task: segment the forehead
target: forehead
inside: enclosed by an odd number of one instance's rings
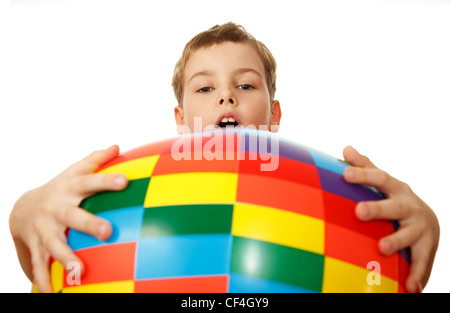
[[[185,81],[186,81],[197,72],[201,71],[224,72],[231,72],[238,68],[250,68],[256,71],[262,75],[264,75],[264,66],[261,58],[254,47],[247,43],[224,42],[219,44],[214,44],[213,46],[201,48],[192,53],[185,67]]]

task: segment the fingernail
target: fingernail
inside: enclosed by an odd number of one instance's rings
[[[99,237],[103,237],[106,233],[107,228],[105,224],[103,223],[99,223],[97,226],[96,230],[97,234]]]
[[[382,241],[383,250],[384,250],[383,252],[388,255],[390,255],[393,251],[393,244],[390,240],[386,239]]]
[[[370,217],[370,209],[367,204],[363,203],[359,203],[361,204],[358,204],[358,208],[357,208],[360,219],[365,220],[369,219]]]
[[[345,170],[344,174],[346,178],[350,180],[354,180],[356,176],[356,173],[354,169],[350,167],[349,167]]]
[[[123,186],[125,184],[126,180],[124,176],[121,175],[114,178],[114,184],[119,187]]]

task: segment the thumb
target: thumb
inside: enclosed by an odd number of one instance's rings
[[[344,158],[346,162],[350,163],[353,166],[365,168],[377,168],[370,160],[369,158],[365,156],[360,154],[356,149],[351,146],[348,146],[344,148],[343,153]]]
[[[98,150],[93,152],[88,156],[76,163],[70,167],[71,170],[76,172],[82,174],[94,173],[100,166],[104,164],[118,156],[120,151],[119,147],[117,145],[113,145],[108,148],[103,150]]]

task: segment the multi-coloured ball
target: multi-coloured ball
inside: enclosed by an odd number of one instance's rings
[[[229,132],[218,130],[206,133],[195,133],[146,145],[124,153],[100,168],[97,173],[124,173],[130,182],[124,191],[99,193],[83,201],[81,207],[107,220],[113,225],[113,233],[110,239],[104,242],[74,230],[68,232],[68,243],[85,264],[85,274],[77,281],[71,268],[67,269],[57,262],[51,264],[52,284],[55,292],[321,292],[404,292],[405,280],[409,270],[409,255],[407,251],[400,251],[388,257],[380,254],[377,243],[379,239],[394,232],[397,227],[396,221],[381,221],[361,222],[355,216],[355,206],[359,201],[383,199],[377,191],[369,187],[349,184],[341,177],[347,164],[323,153],[283,139],[269,133],[242,129]]]

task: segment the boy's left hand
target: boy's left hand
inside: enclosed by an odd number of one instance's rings
[[[367,157],[360,154],[353,148],[348,145],[343,152],[345,161],[351,164],[344,172],[344,178],[347,182],[373,186],[386,195],[386,199],[378,201],[359,202],[356,207],[356,215],[360,220],[365,221],[380,219],[397,220],[401,226],[396,232],[379,240],[379,251],[385,255],[390,255],[403,248],[410,247],[411,251],[411,266],[409,275],[406,281],[406,288],[408,292],[421,292],[425,286],[430,275],[439,240],[439,224],[436,216],[429,206],[416,195],[407,184],[396,179],[376,167]]]

